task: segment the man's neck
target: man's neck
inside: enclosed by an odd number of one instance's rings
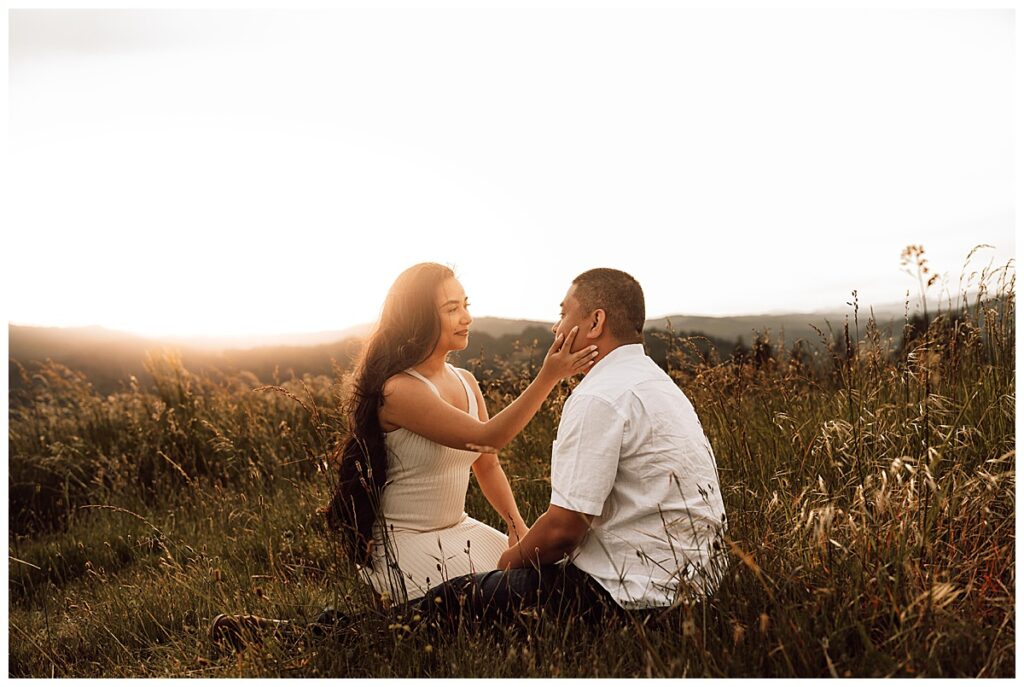
[[[624,346],[630,345],[634,343],[642,343],[638,341],[633,341],[625,342],[610,338],[605,341],[601,341],[597,342],[598,350],[598,355],[595,359],[593,367],[615,350]]]

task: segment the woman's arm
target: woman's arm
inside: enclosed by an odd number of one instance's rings
[[[508,532],[509,546],[514,546],[526,532],[528,528],[520,513],[507,477],[498,460],[496,454],[482,454],[472,466],[473,471],[483,494],[494,509],[504,521]]]
[[[385,382],[380,417],[382,421],[404,428],[443,445],[463,450],[469,445],[502,448],[527,425],[559,380],[589,368],[596,354],[596,347],[588,346],[575,353],[570,352],[577,331],[575,327],[563,341],[560,334],[554,341],[537,376],[522,394],[494,417],[483,423],[442,400],[424,384],[406,375],[397,375]]]
[[[504,521],[507,529],[509,546],[513,546],[526,532],[527,527],[520,513],[508,479],[500,464],[497,455],[493,453],[482,453],[472,465],[472,469],[483,494],[492,507]],[[477,400],[478,418],[485,423],[489,418],[488,410],[476,379],[467,370],[457,371],[470,383]]]

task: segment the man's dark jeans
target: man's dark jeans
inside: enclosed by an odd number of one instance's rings
[[[569,563],[504,570],[497,570],[458,577],[430,589],[424,597],[401,605],[392,610],[398,613],[420,614],[423,618],[434,620],[443,625],[461,617],[476,620],[506,619],[522,611],[532,609],[563,617],[574,615],[586,620],[595,620],[607,610],[618,607],[607,592],[587,574]]]

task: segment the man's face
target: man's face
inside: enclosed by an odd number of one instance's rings
[[[560,318],[552,327],[552,331],[556,336],[560,333],[566,337],[574,326],[580,326],[570,352],[576,352],[591,344],[584,336],[589,327],[585,327],[585,321],[589,313],[584,312],[582,306],[575,296],[576,285],[572,284],[567,292],[560,306]]]

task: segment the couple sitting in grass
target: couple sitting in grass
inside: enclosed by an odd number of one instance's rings
[[[607,611],[665,608],[684,597],[699,598],[715,590],[723,571],[725,514],[713,453],[692,405],[675,383],[645,354],[643,346],[644,298],[640,285],[629,274],[611,269],[594,269],[577,276],[563,299],[553,342],[535,379],[513,402],[490,419],[474,375],[446,363],[448,352],[466,349],[472,321],[464,289],[448,267],[425,262],[403,271],[388,293],[377,329],[368,340],[356,369],[350,409],[351,431],[341,454],[339,484],[327,512],[346,549],[383,604],[429,621],[451,620],[463,613],[480,618],[502,618],[531,608],[595,618]],[[549,508],[530,527],[524,522],[496,453],[521,432],[559,381],[577,374],[585,375],[566,400],[551,453],[551,498]],[[212,637],[234,643],[264,627],[280,628],[291,623],[249,616],[221,615],[213,622]],[[471,469],[488,501],[505,522],[507,535],[470,517],[463,511]],[[352,620],[326,612],[311,629],[328,630]]]

